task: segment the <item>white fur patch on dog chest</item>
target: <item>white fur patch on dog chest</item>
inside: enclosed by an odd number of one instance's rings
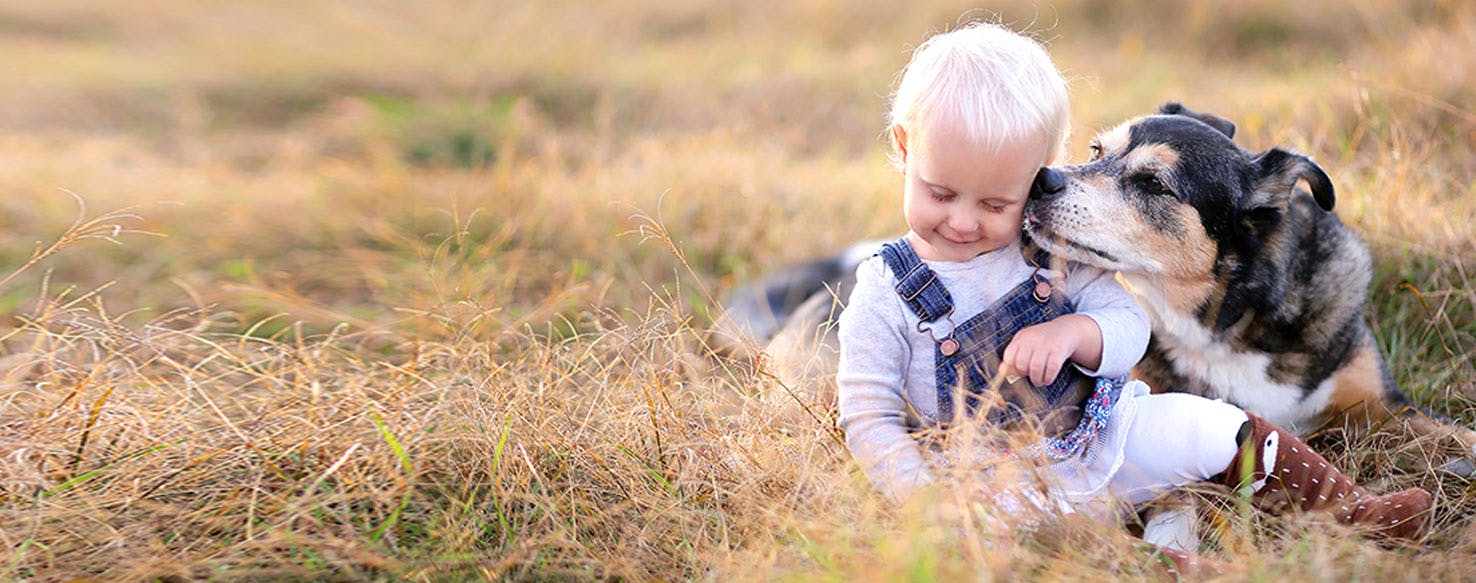
[[[1133,285],[1133,291],[1153,323],[1153,334],[1158,345],[1164,352],[1175,373],[1204,385],[1194,388],[1161,387],[1160,390],[1188,390],[1213,398],[1219,398],[1260,416],[1296,434],[1304,434],[1322,425],[1321,415],[1330,400],[1334,385],[1330,378],[1309,393],[1295,385],[1275,381],[1269,375],[1272,357],[1264,353],[1236,351],[1227,344],[1216,339],[1211,330],[1196,319],[1167,309],[1162,294],[1155,294],[1156,285]]]

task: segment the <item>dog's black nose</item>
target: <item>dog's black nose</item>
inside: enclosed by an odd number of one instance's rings
[[[1066,178],[1064,174],[1058,171],[1048,167],[1042,167],[1038,172],[1032,185],[1031,196],[1035,197],[1053,195],[1059,193],[1065,189],[1066,185]]]

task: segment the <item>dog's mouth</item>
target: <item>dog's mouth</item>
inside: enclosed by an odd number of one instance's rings
[[[1083,257],[1080,260],[1096,263],[1103,267],[1118,268],[1124,264],[1115,256],[1102,250],[1071,240],[1052,235],[1049,240],[1056,243],[1098,258],[1099,262]],[[1080,256],[1080,252],[1076,255]]]
[[[1025,220],[1026,231],[1030,234],[1032,240],[1043,247],[1048,251],[1069,256],[1080,261],[1091,263],[1103,268],[1121,269],[1124,264],[1119,258],[1112,254],[1092,246],[1063,236],[1054,232],[1033,214],[1028,214]]]

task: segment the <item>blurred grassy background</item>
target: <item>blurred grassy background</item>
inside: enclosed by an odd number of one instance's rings
[[[1193,3],[1141,0],[978,6],[960,2],[717,1],[711,2],[329,2],[144,0],[122,4],[59,0],[0,6],[0,185],[0,270],[8,273],[82,217],[128,209],[116,242],[81,239],[0,286],[0,489],[0,539],[11,551],[2,576],[178,578],[863,578],[978,576],[1145,576],[1132,560],[1029,541],[1000,556],[939,547],[951,531],[879,507],[819,421],[767,378],[706,358],[698,340],[716,294],[773,266],[901,232],[897,178],[886,163],[880,138],[889,85],[917,42],[971,18],[997,19],[1042,38],[1073,82],[1076,159],[1085,158],[1085,136],[1172,99],[1237,120],[1245,148],[1291,147],[1314,155],[1338,185],[1338,214],[1371,243],[1379,263],[1370,318],[1400,381],[1420,402],[1470,423],[1476,330],[1475,198],[1476,6],[1454,1]],[[1472,572],[1465,480],[1395,465],[1371,437],[1331,435],[1327,443],[1366,479],[1440,489],[1443,512],[1430,550],[1389,552],[1317,531],[1248,528],[1250,543],[1214,548],[1272,576],[1432,578]]]

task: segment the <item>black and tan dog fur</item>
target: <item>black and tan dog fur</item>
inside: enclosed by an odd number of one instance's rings
[[[1226,400],[1301,434],[1329,424],[1364,426],[1394,417],[1415,434],[1455,439],[1467,459],[1476,445],[1476,433],[1418,410],[1394,381],[1363,318],[1372,269],[1368,248],[1332,212],[1336,192],[1327,174],[1310,157],[1276,148],[1252,154],[1233,143],[1234,125],[1226,120],[1168,103],[1158,113],[1132,120],[1099,135],[1092,145],[1093,158],[1084,164],[1041,171],[1026,210],[1025,233],[1056,256],[1115,270],[1152,319],[1152,337],[1146,355],[1133,372],[1157,391],[1182,391]],[[726,338],[726,347],[764,346],[774,359],[779,375],[795,383],[829,387],[835,370],[835,339],[830,327],[849,290],[836,273],[849,275],[864,254],[853,249],[846,269],[825,269],[828,284],[804,302],[774,303],[775,294],[796,288],[795,274],[751,286],[741,295],[768,294],[725,315],[714,338]],[[1311,194],[1296,187],[1305,180]]]

